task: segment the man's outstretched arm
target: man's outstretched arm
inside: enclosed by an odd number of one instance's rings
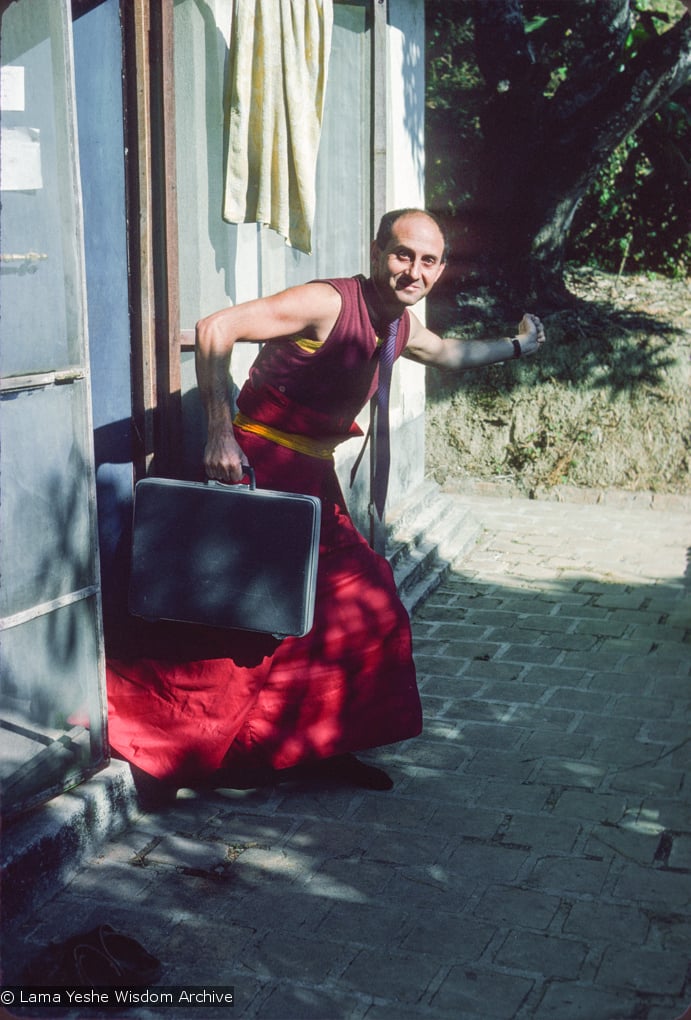
[[[490,340],[471,340],[459,338],[443,338],[422,326],[418,319],[411,313],[411,332],[404,356],[423,364],[459,371],[469,370],[509,360],[518,356],[528,356],[534,354],[545,341],[544,327],[537,315],[525,314],[519,325],[517,334],[513,337]]]

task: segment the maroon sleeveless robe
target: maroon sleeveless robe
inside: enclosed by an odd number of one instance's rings
[[[323,506],[314,626],[307,636],[280,641],[229,631],[219,657],[201,657],[213,653],[170,646],[155,656],[107,660],[109,743],[119,754],[154,777],[182,783],[199,779],[221,767],[282,769],[308,761],[396,742],[419,734],[423,723],[413,661],[409,617],[398,597],[389,564],[369,547],[349,517],[332,460],[311,457],[239,429],[236,436],[254,470],[259,487],[318,495]],[[342,311],[327,341],[314,353],[304,352],[290,339],[264,345],[238,398],[238,409],[247,416],[279,430],[319,438],[344,439],[360,431],[353,419],[376,388],[377,341],[363,296],[363,278],[327,281],[343,295]],[[408,339],[409,319],[404,312],[397,345],[399,355]]]

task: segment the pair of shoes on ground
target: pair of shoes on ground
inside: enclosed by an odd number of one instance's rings
[[[86,933],[73,936],[62,944],[52,946],[27,970],[24,980],[28,983],[39,985],[61,985],[126,987],[143,986],[156,982],[161,972],[161,962],[146,950],[137,940],[116,930],[111,925],[103,924]]]
[[[394,783],[384,770],[364,763],[351,752],[326,758],[319,759],[281,770],[275,770],[268,766],[255,768],[223,767],[206,779],[196,784],[200,789],[217,789],[222,788],[245,790],[276,785],[294,780],[323,781],[377,791],[386,791],[393,788]],[[145,811],[159,811],[168,807],[176,800],[177,786],[157,779],[130,764],[140,807]]]
[[[294,780],[312,780],[333,782],[358,788],[382,791],[389,790],[394,786],[393,782],[386,772],[376,767],[363,763],[351,752],[305,763],[282,770],[260,769],[245,771],[230,768],[219,770],[211,785],[224,786],[233,789],[246,789],[277,784]]]

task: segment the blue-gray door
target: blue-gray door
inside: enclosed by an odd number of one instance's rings
[[[71,12],[68,0],[18,0],[3,8],[1,30],[2,98],[2,247],[0,267],[1,347],[0,545],[2,654],[0,678],[0,758],[4,815],[10,815],[83,780],[106,761],[107,752],[100,586],[82,214],[76,126]]]

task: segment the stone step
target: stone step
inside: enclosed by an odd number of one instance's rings
[[[388,530],[387,558],[393,570],[399,594],[409,613],[413,613],[419,604],[441,583],[452,567],[476,542],[482,527],[474,517],[461,497],[444,493],[433,483],[426,482],[399,508],[394,508]]]
[[[437,483],[429,479],[424,479],[407,497],[391,508],[387,508],[387,520],[386,525],[387,539],[391,540],[394,536],[416,528],[421,515],[437,501],[441,491]]]
[[[111,760],[108,766],[81,785],[18,817],[4,826],[0,860],[3,878],[2,921],[6,924],[37,908],[59,888],[67,884],[84,861],[94,856],[106,840],[112,838],[135,821],[141,815],[130,767],[123,761]]]

